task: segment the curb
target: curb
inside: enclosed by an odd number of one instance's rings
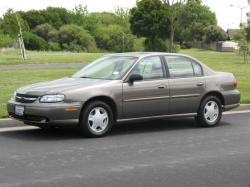
[[[7,118],[5,119],[0,119],[0,128],[13,127],[15,127],[28,126],[23,123],[23,122],[11,119],[12,118]]]
[[[240,107],[234,109],[231,111],[237,111],[250,110],[250,104],[241,104]]]
[[[23,122],[15,120],[10,118],[5,118],[7,119],[0,119],[0,128],[13,127],[17,127],[28,126],[24,124],[23,123]],[[233,112],[237,112],[235,113],[240,112],[238,113],[246,111],[249,112],[250,110],[250,104],[241,104],[243,105],[239,105],[241,106],[235,109],[231,110]]]

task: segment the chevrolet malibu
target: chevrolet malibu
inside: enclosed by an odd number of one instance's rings
[[[216,72],[192,57],[178,54],[158,53],[122,53],[116,54],[108,55],[91,63],[72,76],[53,81],[35,84],[17,89],[14,95],[8,103],[7,108],[9,114],[12,118],[23,121],[25,124],[38,126],[42,128],[57,126],[64,124],[71,125],[77,125],[82,134],[89,137],[100,137],[109,133],[115,123],[138,120],[144,120],[156,118],[185,117],[194,117],[200,126],[207,127],[213,127],[219,124],[223,112],[239,106],[240,100],[240,94],[237,88],[237,81],[232,73]]]

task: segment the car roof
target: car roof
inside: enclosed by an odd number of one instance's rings
[[[121,56],[136,57],[140,58],[154,56],[159,55],[163,56],[161,55],[172,56],[182,56],[186,57],[193,58],[193,57],[186,55],[177,53],[173,53],[157,52],[130,52],[126,53],[117,53],[106,55],[109,56]]]

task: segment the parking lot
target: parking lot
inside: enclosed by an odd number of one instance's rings
[[[224,116],[220,125],[215,128],[202,128],[196,127],[193,119],[178,119],[161,120],[139,123],[122,124],[115,126],[112,132],[108,137],[97,139],[92,139],[82,138],[75,129],[61,129],[49,131],[43,131],[37,128],[22,126],[7,128],[0,128],[0,186],[121,186],[140,186],[185,186],[250,186],[250,128],[249,117],[250,113],[240,113],[238,114],[229,114]]]

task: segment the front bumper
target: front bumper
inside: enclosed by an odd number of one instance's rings
[[[22,121],[26,124],[38,126],[47,125],[45,124],[54,125],[59,125],[78,124],[82,105],[82,103],[75,102],[73,103],[41,103],[37,102],[33,103],[19,103],[13,100],[10,100],[7,105],[7,110],[10,116],[11,117],[18,120]],[[25,115],[21,116],[15,114],[15,107],[18,106],[23,106],[24,108],[24,114]],[[75,109],[73,110],[67,110],[71,108]]]

